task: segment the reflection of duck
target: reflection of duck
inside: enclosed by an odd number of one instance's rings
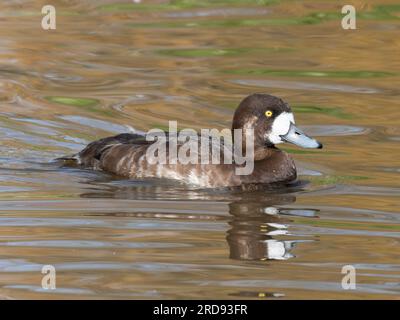
[[[217,217],[210,211],[215,210],[216,200],[220,205],[220,212],[225,214],[226,210],[225,204],[227,200],[231,201],[228,206],[231,217],[229,221],[230,228],[227,232],[226,239],[230,249],[229,258],[243,260],[285,260],[295,256],[290,252],[296,244],[301,242],[310,241],[305,239],[294,239],[288,228],[291,216],[298,216],[310,218],[315,217],[317,210],[313,209],[294,209],[280,206],[295,203],[296,197],[290,193],[301,190],[301,185],[293,185],[287,188],[269,189],[267,195],[264,190],[258,190],[254,192],[240,192],[228,190],[194,189],[183,188],[179,183],[175,185],[166,180],[159,183],[152,181],[138,184],[127,180],[116,180],[106,176],[99,176],[90,192],[82,193],[81,198],[107,198],[128,199],[138,201],[135,205],[135,210],[106,212],[107,216],[125,216],[150,219],[183,219],[194,223],[198,221],[213,220]],[[181,199],[201,200],[206,205],[205,209],[201,206],[194,210],[194,205],[192,201],[186,202]],[[140,200],[148,200],[152,200],[153,206],[149,202],[141,203]],[[189,209],[190,212],[196,211],[196,214],[183,213]],[[181,200],[179,201],[167,201],[165,200]],[[95,215],[103,214],[99,212]]]
[[[288,234],[287,226],[285,223],[291,221],[286,217],[278,214],[283,213],[287,215],[295,215],[299,214],[309,216],[315,214],[309,210],[302,210],[278,209],[273,205],[285,204],[295,202],[296,198],[293,196],[275,196],[261,202],[237,201],[230,204],[229,209],[230,213],[233,217],[230,223],[232,228],[227,232],[227,239],[230,249],[230,258],[244,260],[285,260],[294,257],[290,251],[299,240],[282,240],[274,239],[274,237]]]
[[[305,148],[321,148],[322,144],[307,136],[294,125],[294,117],[288,104],[276,97],[264,94],[253,94],[244,99],[235,111],[232,124],[232,130],[241,129],[242,143],[238,149],[246,150],[247,129],[253,129],[254,135],[254,168],[250,174],[238,175],[236,169],[243,168],[243,164],[231,163],[211,164],[184,164],[180,162],[173,164],[168,162],[165,164],[155,163],[147,151],[154,142],[146,141],[142,135],[126,133],[92,142],[84,149],[72,157],[60,158],[78,164],[82,167],[96,169],[131,178],[171,178],[199,185],[203,187],[218,187],[263,184],[293,181],[296,177],[296,169],[293,161],[287,153],[276,148],[275,145],[284,142],[290,142]],[[224,149],[223,144],[217,146],[206,139],[210,155]],[[168,144],[164,150],[167,160],[169,157],[169,149]],[[183,143],[177,145],[179,151]]]

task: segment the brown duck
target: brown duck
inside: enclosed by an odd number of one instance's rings
[[[250,174],[237,174],[237,168],[245,166],[236,162],[226,163],[222,160],[220,164],[183,163],[179,162],[155,163],[150,157],[148,151],[156,141],[147,141],[144,135],[133,133],[125,133],[92,142],[77,154],[71,157],[59,158],[68,163],[73,162],[80,167],[100,170],[133,179],[148,178],[160,178],[175,179],[187,183],[208,188],[261,185],[279,183],[287,183],[295,180],[297,176],[295,164],[291,157],[285,152],[275,147],[278,143],[289,142],[304,148],[322,148],[322,144],[306,135],[299,129],[295,125],[293,114],[289,105],[279,98],[265,94],[252,94],[244,99],[235,111],[232,124],[232,132],[236,129],[242,129],[243,135],[242,152],[245,148],[245,138],[246,130],[251,129],[253,133],[252,139],[254,146],[253,169]],[[153,156],[160,156],[159,152],[165,152],[167,160],[169,156],[168,146],[171,142],[167,138],[165,150],[159,149]],[[217,152],[222,152],[226,146],[225,140],[220,139]],[[208,145],[211,154],[217,145],[209,138]],[[177,145],[177,152],[185,145],[180,141]]]

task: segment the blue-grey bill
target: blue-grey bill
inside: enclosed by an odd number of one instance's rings
[[[321,143],[314,139],[306,135],[303,131],[298,128],[292,123],[291,124],[288,133],[280,136],[283,141],[289,142],[298,146],[305,148],[316,148],[320,149],[323,147]]]

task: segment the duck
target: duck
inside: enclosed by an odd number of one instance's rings
[[[260,185],[267,185],[291,183],[297,179],[297,172],[294,160],[288,153],[276,147],[282,143],[290,143],[303,148],[309,148],[322,149],[322,144],[296,127],[293,113],[288,103],[273,95],[261,93],[254,93],[244,98],[235,110],[230,131],[232,132],[231,144],[237,147],[242,152],[248,151],[247,146],[252,145],[251,159],[252,163],[251,170],[245,174],[238,173],[239,169],[243,169],[245,164],[234,159],[230,162],[225,160],[216,163],[212,161],[195,163],[179,161],[155,162],[154,158],[163,154],[168,157],[172,140],[168,137],[164,140],[168,146],[164,149],[160,148],[151,157],[149,151],[155,147],[156,143],[154,136],[150,140],[144,133],[123,133],[91,142],[80,152],[71,156],[59,158],[66,165],[73,165],[81,168],[98,170],[126,178],[131,179],[164,178],[177,180],[185,184],[189,184],[204,188],[239,187],[248,187]],[[221,154],[229,144],[221,137],[215,140],[211,139],[204,140],[207,148],[211,153],[215,148]],[[177,153],[181,151],[187,155],[187,146],[181,141],[176,144]],[[200,159],[199,153],[193,157]],[[249,141],[249,131],[252,135]],[[240,133],[235,136],[235,131]]]

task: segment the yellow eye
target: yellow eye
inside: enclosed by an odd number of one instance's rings
[[[273,112],[269,110],[265,112],[266,117],[271,117],[273,113],[271,113]]]

